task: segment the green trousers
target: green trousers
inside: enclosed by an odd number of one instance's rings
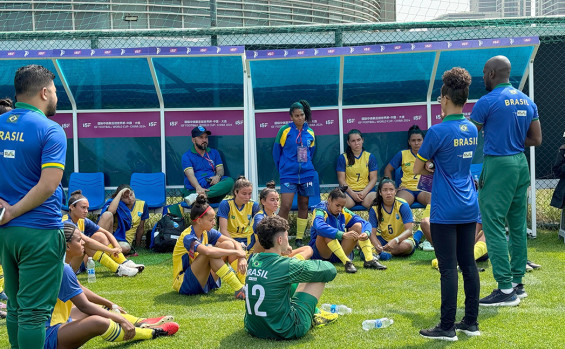
[[[209,190],[206,194],[210,203],[216,203],[221,202],[226,195],[232,190],[234,184],[234,180],[230,177],[224,176],[221,181],[212,186],[207,189]],[[191,190],[183,189],[183,195],[186,196],[196,192],[195,190]]]
[[[56,302],[62,279],[65,248],[65,238],[62,230],[42,230],[23,227],[0,228],[0,244],[1,262],[4,270],[5,286],[5,292],[8,297],[7,310],[7,330],[11,348],[31,349],[43,348],[45,339],[45,324],[51,315]]]
[[[479,184],[479,203],[486,242],[493,270],[493,275],[500,289],[510,289],[513,283],[522,283],[527,259],[527,227],[526,223],[527,209],[527,189],[530,183],[528,165],[524,153],[510,156],[485,156]],[[509,233],[507,241],[505,227],[508,223]]]

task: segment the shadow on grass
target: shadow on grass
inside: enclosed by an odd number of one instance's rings
[[[216,303],[224,301],[226,302],[230,302],[234,301],[234,296],[231,294],[220,293],[213,291],[207,294],[197,295],[183,295],[173,291],[161,294],[154,297],[154,304],[158,305],[158,304],[181,305],[181,306],[192,305],[202,305]]]
[[[315,339],[310,330],[303,338],[292,340],[269,340],[256,338],[248,334],[244,329],[240,329],[225,337],[221,340],[220,345],[221,348],[235,348],[256,347],[267,348],[271,347],[276,348],[283,348],[294,347],[299,344],[305,344],[314,341]]]

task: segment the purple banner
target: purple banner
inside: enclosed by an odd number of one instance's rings
[[[78,134],[80,138],[140,137],[160,137],[159,112],[133,112],[115,113],[82,113],[78,114]]]
[[[358,129],[364,132],[372,133],[389,132],[394,132],[407,131],[412,125],[416,124],[422,129],[427,129],[427,114],[425,105],[419,105],[415,106],[381,107],[372,108],[343,109],[344,132],[346,133],[353,129]]]
[[[432,105],[431,111],[432,115],[432,126],[441,123],[442,119],[441,118],[441,108],[439,104],[434,104],[436,105]],[[470,115],[475,103],[466,103],[463,109],[463,113],[464,115],[468,120],[470,117]]]
[[[157,47],[135,48],[92,49],[66,49],[44,50],[26,50],[0,51],[0,58],[55,58],[78,57],[117,57],[121,56],[125,57],[148,56],[168,56],[173,55],[177,56],[210,55],[222,55],[243,54],[245,50],[244,46],[212,46],[210,47]]]
[[[212,134],[212,136],[217,135],[223,136],[230,135],[243,136],[244,132],[243,122],[244,116],[243,110],[217,110],[215,111],[169,111],[165,113],[165,132],[166,136],[190,136],[192,128],[199,126],[205,126]]]
[[[57,114],[49,118],[52,120],[56,122],[61,125],[66,134],[67,139],[69,139],[73,138],[72,116],[72,113],[64,113],[58,112]]]
[[[256,138],[275,138],[281,126],[288,124],[291,120],[288,111],[277,112],[257,113],[255,114]],[[312,110],[312,120],[309,124],[309,127],[313,129],[316,136],[327,135],[339,135],[339,122],[338,120],[339,114],[338,110]]]
[[[383,53],[406,52],[429,51],[477,48],[515,46],[537,45],[539,42],[539,37],[517,37],[515,38],[503,38],[472,40],[429,42],[417,43],[404,43],[373,45],[342,47],[310,49],[265,50],[246,51],[246,55],[247,59],[295,58],[305,57],[333,56],[367,54]]]

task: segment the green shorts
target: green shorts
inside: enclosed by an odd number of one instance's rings
[[[296,292],[291,300],[291,305],[294,311],[294,319],[295,325],[293,333],[289,333],[286,337],[286,339],[290,339],[303,337],[310,329],[312,325],[312,321],[315,311],[316,306],[318,302],[317,298],[310,294],[303,292]]]

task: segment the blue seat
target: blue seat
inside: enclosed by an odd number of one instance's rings
[[[150,210],[161,210],[166,204],[166,193],[165,174],[161,172],[156,173],[132,173],[130,181],[130,185],[135,192],[135,196],[141,200],[145,201]]]
[[[319,180],[319,176],[317,172],[313,172],[315,173],[312,183],[314,190],[314,196],[309,197],[308,208],[309,209],[311,209],[317,205],[321,202],[320,189]],[[291,210],[294,211],[298,211],[297,200],[298,195],[294,195],[293,204],[292,202]]]
[[[394,175],[395,179],[394,177],[396,187],[399,188],[401,183],[401,180],[403,176],[403,172],[400,166],[395,171]],[[416,209],[425,208],[425,206],[416,201],[410,206],[412,209]]]
[[[359,204],[356,205],[349,209],[352,211],[367,211],[367,207],[366,209],[363,205]]]
[[[89,200],[89,211],[97,211],[101,209],[105,202],[104,179],[104,175],[102,172],[92,173],[85,173],[75,172],[70,175],[67,197],[70,197],[72,192],[76,190],[81,190],[83,195]],[[62,209],[68,212],[68,201]]]

